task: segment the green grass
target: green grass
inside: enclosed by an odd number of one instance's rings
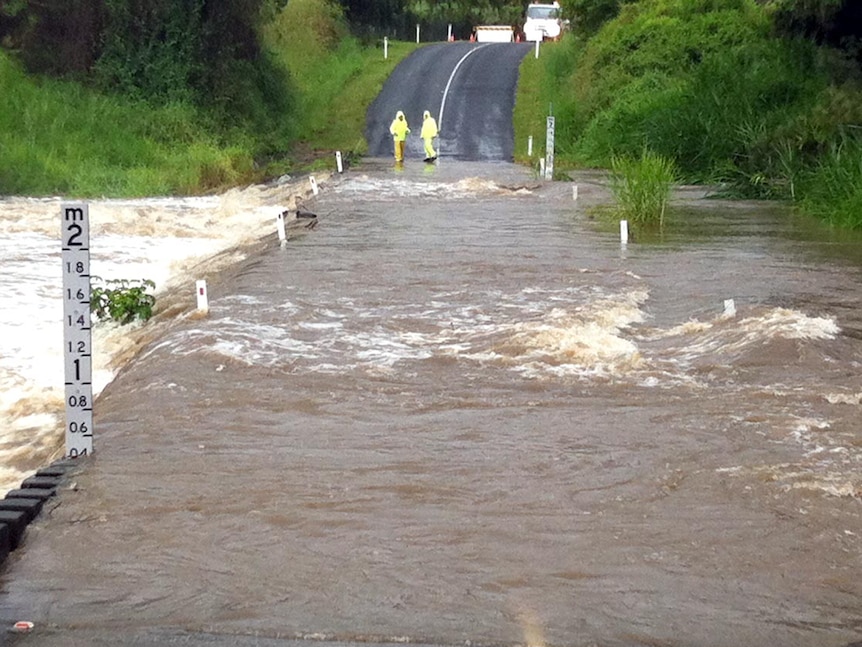
[[[541,44],[539,59],[535,57],[534,50],[527,54],[521,62],[513,118],[513,124],[515,136],[514,158],[517,163],[535,165],[546,152],[546,139],[547,117],[551,115],[555,116],[555,166],[560,170],[573,167],[571,157],[564,153],[571,148],[572,139],[568,115],[570,107],[561,97],[564,91],[560,86],[559,79],[567,74],[573,64],[574,51],[561,43],[548,43]],[[533,140],[532,157],[528,156],[528,143],[531,136]]]
[[[190,107],[177,105],[160,108],[92,92],[75,83],[27,77],[7,54],[0,52],[0,85],[5,89],[0,95],[0,193],[30,195],[62,194],[73,197],[117,197],[194,193],[232,184],[247,175],[253,164],[250,152],[240,147],[218,145],[200,124],[201,117]]]
[[[829,151],[820,158],[817,165],[803,174],[799,181],[801,197],[798,204],[803,212],[815,216],[835,227],[862,230],[862,143],[857,140],[846,140],[832,146]]]

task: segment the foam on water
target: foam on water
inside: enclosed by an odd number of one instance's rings
[[[450,183],[439,182],[431,180],[417,181],[412,178],[384,178],[361,175],[351,179],[350,183],[340,188],[342,195],[351,195],[364,196],[372,193],[375,200],[388,201],[407,198],[434,198],[459,199],[475,198],[479,196],[507,195],[526,196],[532,195],[531,190],[523,185],[508,187],[491,180],[475,177],[466,178]]]
[[[59,322],[62,311],[60,256],[60,198],[0,198],[0,256],[3,260],[3,277],[0,285],[0,413],[6,422],[0,430],[0,491],[11,489],[39,467],[63,454],[62,430],[64,410],[62,331]],[[188,273],[221,251],[252,241],[275,229],[276,213],[295,206],[310,190],[292,185],[251,187],[215,196],[184,198],[151,198],[136,200],[99,200],[90,202],[91,276],[105,280],[150,280],[156,283],[157,299],[168,289],[188,284],[193,292],[195,278]],[[96,396],[112,379],[132,350],[134,325],[121,327],[109,322],[93,322],[93,389]],[[217,265],[209,264],[208,272],[243,258],[241,253],[223,256]]]
[[[802,454],[796,462],[770,463],[752,466],[737,466],[721,468],[717,471],[739,476],[747,474],[754,474],[765,480],[778,483],[787,491],[797,489],[812,490],[839,497],[862,497],[862,453],[857,446],[847,444],[833,433],[831,421],[823,418],[791,416],[774,423],[774,434],[800,446]]]

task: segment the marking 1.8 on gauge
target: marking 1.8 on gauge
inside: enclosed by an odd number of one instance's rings
[[[92,345],[90,309],[90,261],[89,238],[89,213],[87,204],[62,204],[61,209],[61,233],[62,243],[64,327],[65,401],[65,436],[66,458],[72,458],[92,454],[93,450],[92,377]]]

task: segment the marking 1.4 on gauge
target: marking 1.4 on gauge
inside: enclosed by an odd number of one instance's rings
[[[93,454],[92,375],[92,346],[90,304],[90,278],[89,213],[87,204],[62,204],[61,209],[61,233],[62,243],[64,327],[65,401],[65,436],[66,458],[73,458]]]

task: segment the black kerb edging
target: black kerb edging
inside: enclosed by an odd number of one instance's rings
[[[23,540],[27,525],[38,517],[46,503],[55,496],[58,488],[65,480],[70,471],[76,464],[74,460],[63,459],[37,471],[35,475],[27,478],[21,483],[21,487],[7,492],[4,499],[0,499],[0,565],[4,562],[9,553],[17,549]]]

